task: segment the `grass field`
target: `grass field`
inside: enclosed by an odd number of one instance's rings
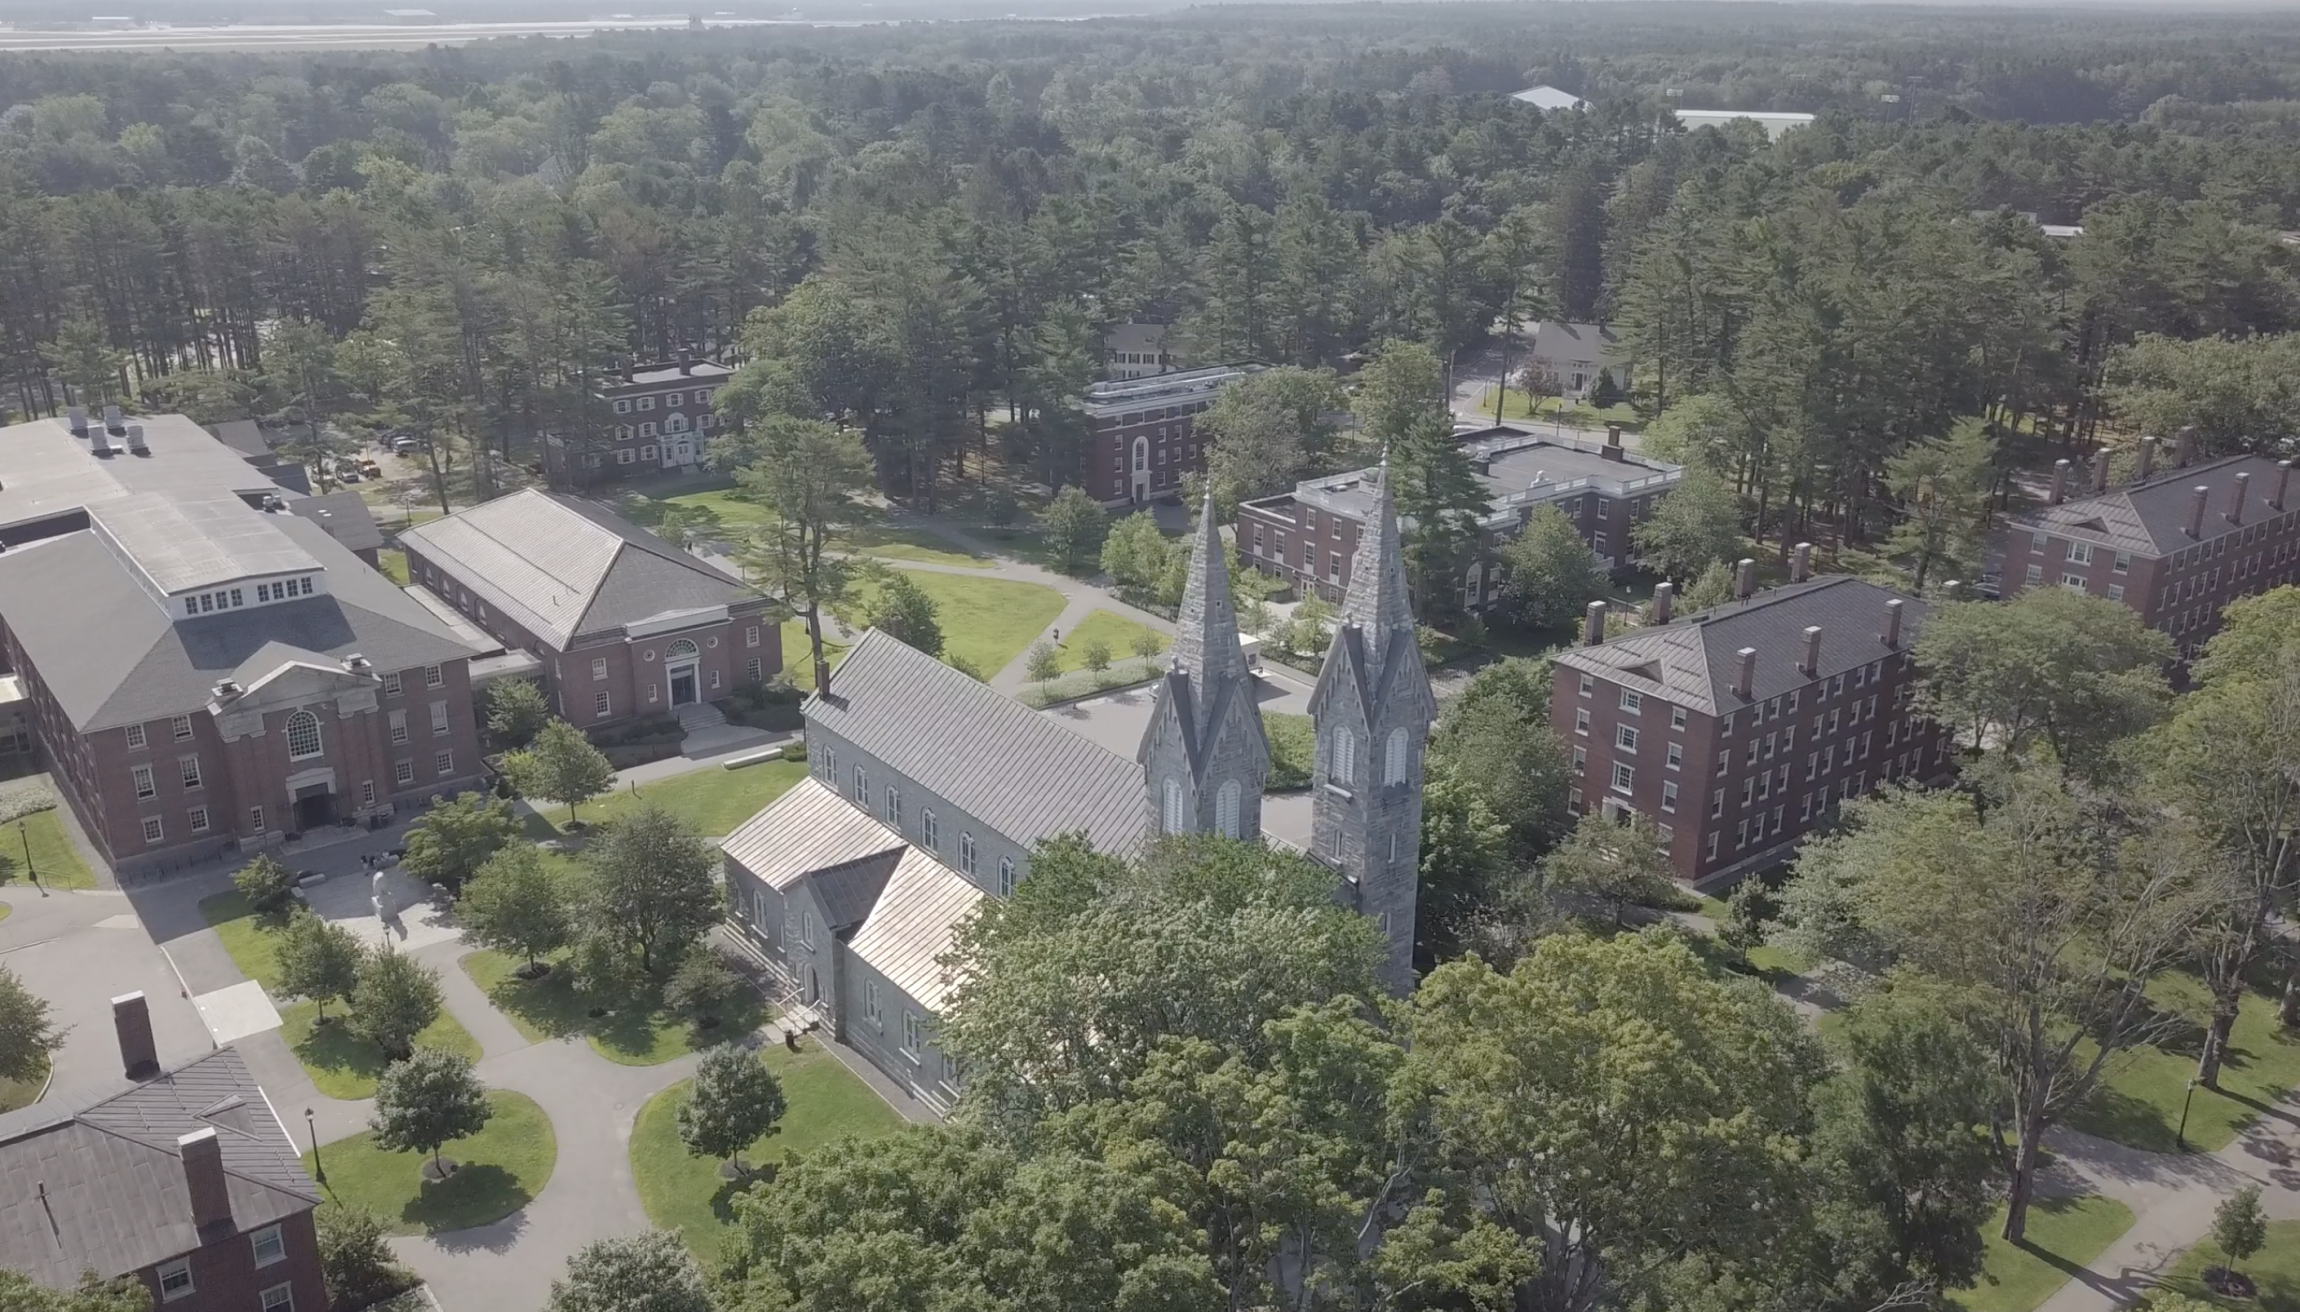
[[[53,889],[87,889],[96,887],[95,875],[72,842],[59,807],[26,815],[13,826],[0,825],[0,878],[15,881],[27,880],[26,860],[28,847],[32,873],[43,886]]]
[[[199,902],[199,909],[243,974],[261,984],[268,992],[278,987],[278,966],[272,933],[260,925],[250,912],[246,901],[236,890],[207,897]]]
[[[321,1147],[316,1166],[325,1170],[324,1192],[335,1202],[372,1211],[393,1233],[408,1235],[464,1230],[499,1220],[525,1206],[545,1188],[556,1163],[556,1142],[550,1121],[529,1097],[507,1090],[492,1090],[488,1095],[493,1114],[481,1133],[447,1146],[442,1153],[460,1168],[446,1181],[430,1185],[422,1180],[423,1154],[384,1151],[365,1132]],[[317,1176],[313,1154],[305,1154],[303,1164]]]
[[[588,1014],[595,1001],[576,990],[566,972],[557,969],[537,980],[521,980],[514,972],[524,961],[492,950],[465,954],[460,967],[524,1036],[535,1042],[581,1034],[596,1052],[617,1064],[641,1066],[658,1064],[754,1030],[768,1019],[767,1008],[751,993],[741,994],[741,1003],[709,1030],[698,1032],[682,1020],[661,1010],[652,997],[638,999],[638,1005],[611,1006],[598,1018]]]
[[[1595,407],[1584,401],[1575,403],[1566,414],[1568,422],[1599,425],[1616,422],[1634,426],[1643,421],[1633,406],[1621,404],[1605,407]],[[1550,418],[1558,414],[1561,400],[1556,397],[1542,397],[1537,409],[1529,409],[1529,398],[1525,392],[1512,388],[1508,393],[1503,414],[1505,418]],[[1496,399],[1495,388],[1487,387],[1482,394],[1479,409],[1480,415],[1491,418]]]
[[[712,765],[639,786],[636,794],[628,786],[584,804],[580,817],[587,825],[596,826],[649,805],[665,809],[708,837],[724,837],[803,778],[807,767],[803,762],[770,761],[731,771]],[[547,816],[555,822],[565,815],[554,807]]]
[[[739,1184],[721,1177],[719,1159],[692,1157],[677,1137],[677,1108],[686,1098],[692,1081],[683,1081],[651,1099],[638,1114],[629,1145],[634,1179],[649,1221],[660,1229],[679,1229],[691,1250],[706,1263],[715,1259]],[[781,1082],[789,1108],[779,1128],[743,1154],[743,1163],[761,1178],[792,1154],[808,1152],[841,1139],[888,1135],[902,1126],[902,1118],[871,1089],[819,1046],[809,1042],[804,1052],[794,1055],[777,1045],[766,1050],[764,1058]]]
[[[1149,634],[1155,641],[1157,652],[1164,652],[1170,644],[1169,637],[1145,625],[1109,611],[1097,609],[1066,634],[1058,648],[1061,670],[1066,673],[1086,668],[1084,652],[1087,645],[1098,640],[1105,644],[1114,664],[1137,654],[1135,644],[1142,635]]]
[[[1769,979],[1789,977],[1798,973],[1794,964],[1786,954],[1773,947],[1762,945],[1751,950],[1747,958],[1750,968]],[[1721,899],[1710,896],[1701,896],[1699,912],[1721,926],[1726,921],[1726,903]]]
[[[624,510],[634,521],[653,527],[660,523],[666,509],[675,508],[696,517],[693,530],[700,535],[732,543],[763,524],[768,519],[763,508],[729,487],[717,487],[658,497],[628,492],[623,499]],[[852,532],[853,549],[861,554],[971,568],[985,568],[991,563],[963,551],[925,531],[869,522]]]
[[[2300,1042],[2282,1032],[2274,999],[2250,992],[2243,999],[2220,1076],[2220,1091],[2198,1087],[2189,1106],[2186,1140],[2190,1148],[2210,1152],[2225,1146],[2300,1081]],[[2071,1119],[2072,1127],[2137,1147],[2162,1152],[2176,1151],[2181,1109],[2202,1047],[2202,1024],[2185,1028],[2173,1041],[2127,1055],[2113,1065],[2105,1087]],[[2159,1007],[2185,1015],[2202,1016],[2205,1006],[2204,990],[2192,975],[2170,975],[2151,985],[2150,995]]]
[[[1061,594],[1046,586],[1000,579],[908,570],[908,577],[935,602],[938,622],[944,636],[945,656],[962,658],[988,679],[1022,653],[1059,614],[1065,604]],[[867,582],[859,586],[847,613],[853,623],[866,613],[873,586]]]
[[[805,622],[801,619],[790,619],[780,626],[784,672],[792,686],[811,691],[815,685],[810,643]],[[851,645],[851,641],[841,639],[837,633],[835,622],[826,615],[823,622],[826,658],[834,672]]]
[[[2211,1306],[2232,1309],[2253,1309],[2257,1312],[2300,1312],[2300,1221],[2270,1221],[2266,1228],[2267,1242],[2261,1251],[2235,1268],[2255,1282],[2258,1297],[2250,1300],[2224,1299],[2210,1292],[2201,1281],[2206,1267],[2228,1265],[2224,1253],[2207,1238],[2182,1257],[2165,1277],[2167,1286]]]
[[[38,1077],[24,1080],[0,1080],[0,1113],[16,1110],[33,1103],[43,1091],[47,1081],[47,1076],[44,1070]]]
[[[1973,1288],[1951,1294],[1951,1300],[1969,1312],[2031,1312],[2119,1237],[2134,1221],[2133,1213],[2121,1203],[2103,1196],[2086,1195],[2072,1198],[2040,1199],[2031,1206],[2025,1243],[2016,1248],[1996,1236],[2003,1219],[2001,1208],[1984,1227],[1986,1246],[1983,1275]]]
[[[1266,786],[1274,790],[1307,788],[1310,784],[1315,755],[1314,727],[1308,715],[1266,711],[1261,715],[1271,754],[1271,771]]]
[[[345,1010],[339,1005],[330,1008],[327,1025],[317,1025],[317,1005],[307,1001],[280,1006],[281,1036],[324,1096],[346,1100],[372,1097],[387,1060],[381,1048],[354,1034],[344,1022]],[[443,1008],[437,1019],[417,1035],[414,1042],[418,1047],[443,1048],[476,1063],[483,1056],[477,1041]]]
[[[378,565],[380,570],[397,585],[404,588],[408,586],[410,582],[406,557],[403,551],[391,548],[385,548],[378,551]]]

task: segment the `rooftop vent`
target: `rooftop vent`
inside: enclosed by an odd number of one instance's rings
[[[114,453],[107,430],[101,427],[96,427],[91,429],[88,435],[91,443],[91,453],[99,457],[108,457]]]
[[[88,416],[84,406],[74,405],[67,409],[67,421],[71,432],[76,436],[86,436],[88,432]]]
[[[147,456],[151,453],[146,439],[144,427],[140,424],[131,424],[126,427],[126,444],[131,453],[142,456]]]
[[[119,405],[106,405],[104,410],[105,426],[106,430],[113,434],[122,434],[125,430],[124,418]]]
[[[355,652],[347,655],[343,658],[343,666],[348,671],[356,673],[363,673],[371,668],[371,662],[362,654]]]
[[[218,701],[227,702],[234,700],[241,696],[244,690],[237,681],[227,679],[216,682],[211,690]]]

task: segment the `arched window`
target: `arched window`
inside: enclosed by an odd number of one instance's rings
[[[1347,728],[1337,728],[1334,733],[1330,755],[1330,773],[1333,781],[1345,786],[1354,785],[1355,763],[1355,734]]]
[[[1163,809],[1163,832],[1167,834],[1179,834],[1185,832],[1183,793],[1182,787],[1177,780],[1169,779],[1164,782]]]
[[[1242,837],[1240,830],[1241,819],[1240,815],[1242,791],[1239,782],[1232,780],[1224,783],[1218,792],[1216,826],[1222,836],[1234,839]]]
[[[698,656],[699,651],[697,645],[691,640],[681,639],[674,642],[668,650],[668,659],[675,659]]]
[[[318,717],[308,710],[300,710],[290,715],[285,725],[286,739],[291,760],[304,760],[320,756],[323,751]]]
[[[1383,782],[1386,786],[1405,783],[1409,756],[1409,740],[1405,727],[1393,728],[1387,737],[1384,763]]]

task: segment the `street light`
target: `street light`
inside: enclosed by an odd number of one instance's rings
[[[19,834],[24,848],[27,877],[40,892],[43,897],[47,897],[47,891],[40,885],[29,842],[27,821],[19,820]]]
[[[2188,1081],[2179,1126],[2176,1132],[2176,1145],[2179,1151],[2186,1152],[2185,1129],[2194,1092],[2198,1082],[2196,1078],[2192,1077]]]
[[[327,1182],[316,1139],[316,1129],[313,1110],[308,1107],[303,1111],[307,1121],[307,1133],[310,1139],[315,1181],[323,1185]]]

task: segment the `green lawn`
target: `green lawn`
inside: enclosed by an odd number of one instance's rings
[[[635,794],[629,786],[581,805],[578,817],[588,825],[599,825],[650,804],[678,816],[705,836],[718,837],[728,834],[805,777],[808,767],[802,762],[769,761],[729,771],[714,764],[640,786]],[[555,822],[565,815],[554,807],[547,816]]]
[[[765,510],[730,486],[680,492],[665,498],[630,492],[622,499],[626,515],[651,527],[658,525],[666,508],[678,507],[699,517],[697,534],[731,542],[766,522]],[[991,563],[956,548],[923,530],[870,523],[862,525],[853,535],[854,549],[866,555],[983,569]]]
[[[1772,946],[1762,945],[1748,952],[1747,960],[1751,969],[1769,979],[1784,978],[1799,973],[1787,954]],[[1721,899],[1711,896],[1700,896],[1698,911],[1721,926],[1726,920],[1726,903]]]
[[[1305,788],[1309,786],[1315,757],[1314,727],[1308,715],[1264,711],[1262,719],[1271,754],[1271,771],[1266,787],[1276,790]]]
[[[660,1229],[679,1229],[692,1251],[707,1263],[716,1257],[721,1233],[732,1218],[731,1201],[739,1187],[719,1174],[720,1161],[690,1156],[677,1135],[676,1114],[692,1083],[684,1080],[651,1099],[638,1114],[629,1145],[634,1179],[649,1221]],[[747,1168],[774,1167],[792,1154],[807,1152],[843,1138],[886,1136],[902,1126],[902,1119],[878,1094],[812,1041],[796,1056],[778,1045],[766,1049],[765,1060],[781,1081],[789,1108],[781,1125],[742,1156]]]
[[[245,899],[235,890],[201,899],[199,909],[243,974],[261,984],[268,992],[278,986],[278,970],[274,941],[270,931],[261,927],[249,910]]]
[[[1982,1277],[1972,1288],[1952,1294],[1952,1301],[1970,1312],[2031,1312],[2117,1239],[2134,1221],[2133,1213],[2121,1203],[2103,1196],[2085,1195],[2080,1197],[2043,1199],[2032,1204],[2025,1243],[2017,1247],[2006,1243],[1996,1235],[2002,1223],[2002,1208],[1985,1224],[1986,1250]]]
[[[1575,402],[1567,414],[1568,422],[1601,425],[1612,421],[1634,426],[1643,421],[1633,406],[1624,403],[1606,407],[1594,407],[1585,401]],[[1509,392],[1503,413],[1505,418],[1553,417],[1560,410],[1560,399],[1556,397],[1542,397],[1537,412],[1529,410],[1527,393],[1513,387]],[[1487,387],[1482,394],[1479,409],[1481,415],[1489,418],[1494,414],[1495,388]]]
[[[508,1090],[489,1091],[493,1115],[481,1133],[447,1146],[442,1152],[460,1167],[447,1181],[427,1185],[421,1177],[424,1155],[382,1151],[365,1132],[321,1147],[316,1166],[325,1170],[324,1192],[335,1202],[372,1211],[393,1233],[409,1235],[463,1230],[497,1221],[525,1206],[545,1188],[556,1163],[555,1137],[549,1120],[530,1098]],[[312,1154],[304,1155],[306,1169],[318,1174]]]
[[[318,1025],[316,1004],[306,1001],[280,1006],[281,1035],[322,1094],[335,1099],[352,1100],[374,1096],[377,1079],[388,1063],[381,1049],[353,1033],[344,1022],[345,1011],[340,1005],[330,1008],[328,1024]],[[416,1036],[416,1046],[447,1049],[475,1063],[483,1056],[479,1044],[444,1008],[437,1019]]]
[[[945,640],[945,655],[963,658],[986,678],[992,677],[1026,649],[1061,612],[1065,603],[1061,594],[1046,586],[1001,579],[907,570],[907,576],[936,603],[938,621]],[[848,613],[857,618],[866,612],[873,585],[862,583]]]
[[[2185,1140],[2193,1150],[2214,1151],[2233,1141],[2239,1131],[2300,1082],[2300,1042],[2282,1032],[2274,999],[2250,992],[2243,999],[2220,1076],[2220,1091],[2198,1087],[2189,1108]],[[2162,1152],[2174,1151],[2188,1081],[2194,1076],[2203,1033],[2201,1024],[2186,1028],[2164,1045],[2129,1054],[2113,1064],[2105,1087],[2070,1120],[2073,1127],[2137,1147]],[[2205,1005],[2204,991],[2194,976],[2166,975],[2150,987],[2150,997],[2158,1006],[2183,1015],[2202,1016]]]
[[[96,887],[95,876],[71,840],[60,807],[33,813],[17,821],[15,834],[6,832],[10,826],[0,825],[0,879],[19,880],[26,878],[25,864],[28,851],[32,872],[41,884],[52,889],[86,889]]]
[[[805,622],[794,618],[783,623],[780,627],[784,673],[793,687],[813,691],[815,684],[810,644]],[[834,672],[852,643],[838,638],[835,624],[826,614],[824,622],[825,656]]]
[[[47,1081],[47,1076],[44,1070],[40,1076],[25,1080],[0,1080],[0,1113],[16,1110],[34,1103],[43,1091]]]
[[[635,1005],[608,1006],[598,1018],[589,1014],[596,1001],[578,992],[565,971],[556,970],[533,982],[518,978],[514,972],[522,960],[485,949],[463,956],[460,967],[524,1036],[535,1042],[580,1035],[602,1056],[619,1064],[637,1066],[655,1065],[756,1029],[770,1017],[765,1005],[752,994],[744,993],[740,1007],[709,1030],[698,1032],[681,1019],[662,1011],[652,996],[638,999]]]
[[[378,551],[378,567],[382,573],[400,587],[407,587],[410,581],[405,553],[399,549],[385,548]]]
[[[2224,1253],[2207,1238],[2182,1257],[2167,1275],[2165,1283],[2172,1289],[2211,1306],[2232,1309],[2254,1309],[2258,1312],[2300,1312],[2300,1221],[2269,1221],[2265,1248],[2235,1268],[2255,1282],[2258,1297],[2251,1300],[2228,1300],[2214,1295],[2202,1284],[2202,1273],[2207,1267],[2228,1265]]]
[[[1089,643],[1098,640],[1105,644],[1114,663],[1137,654],[1135,644],[1143,634],[1149,634],[1155,641],[1155,651],[1164,652],[1170,644],[1170,638],[1145,625],[1106,610],[1097,609],[1066,634],[1058,649],[1061,670],[1066,673],[1086,668],[1083,652]]]
[[[4,921],[12,912],[12,906],[6,902],[0,900],[0,921]]]
[[[995,562],[966,552],[925,530],[883,525],[866,526],[855,533],[854,540],[858,549],[864,554],[884,558],[915,561],[968,568],[989,568]]]

